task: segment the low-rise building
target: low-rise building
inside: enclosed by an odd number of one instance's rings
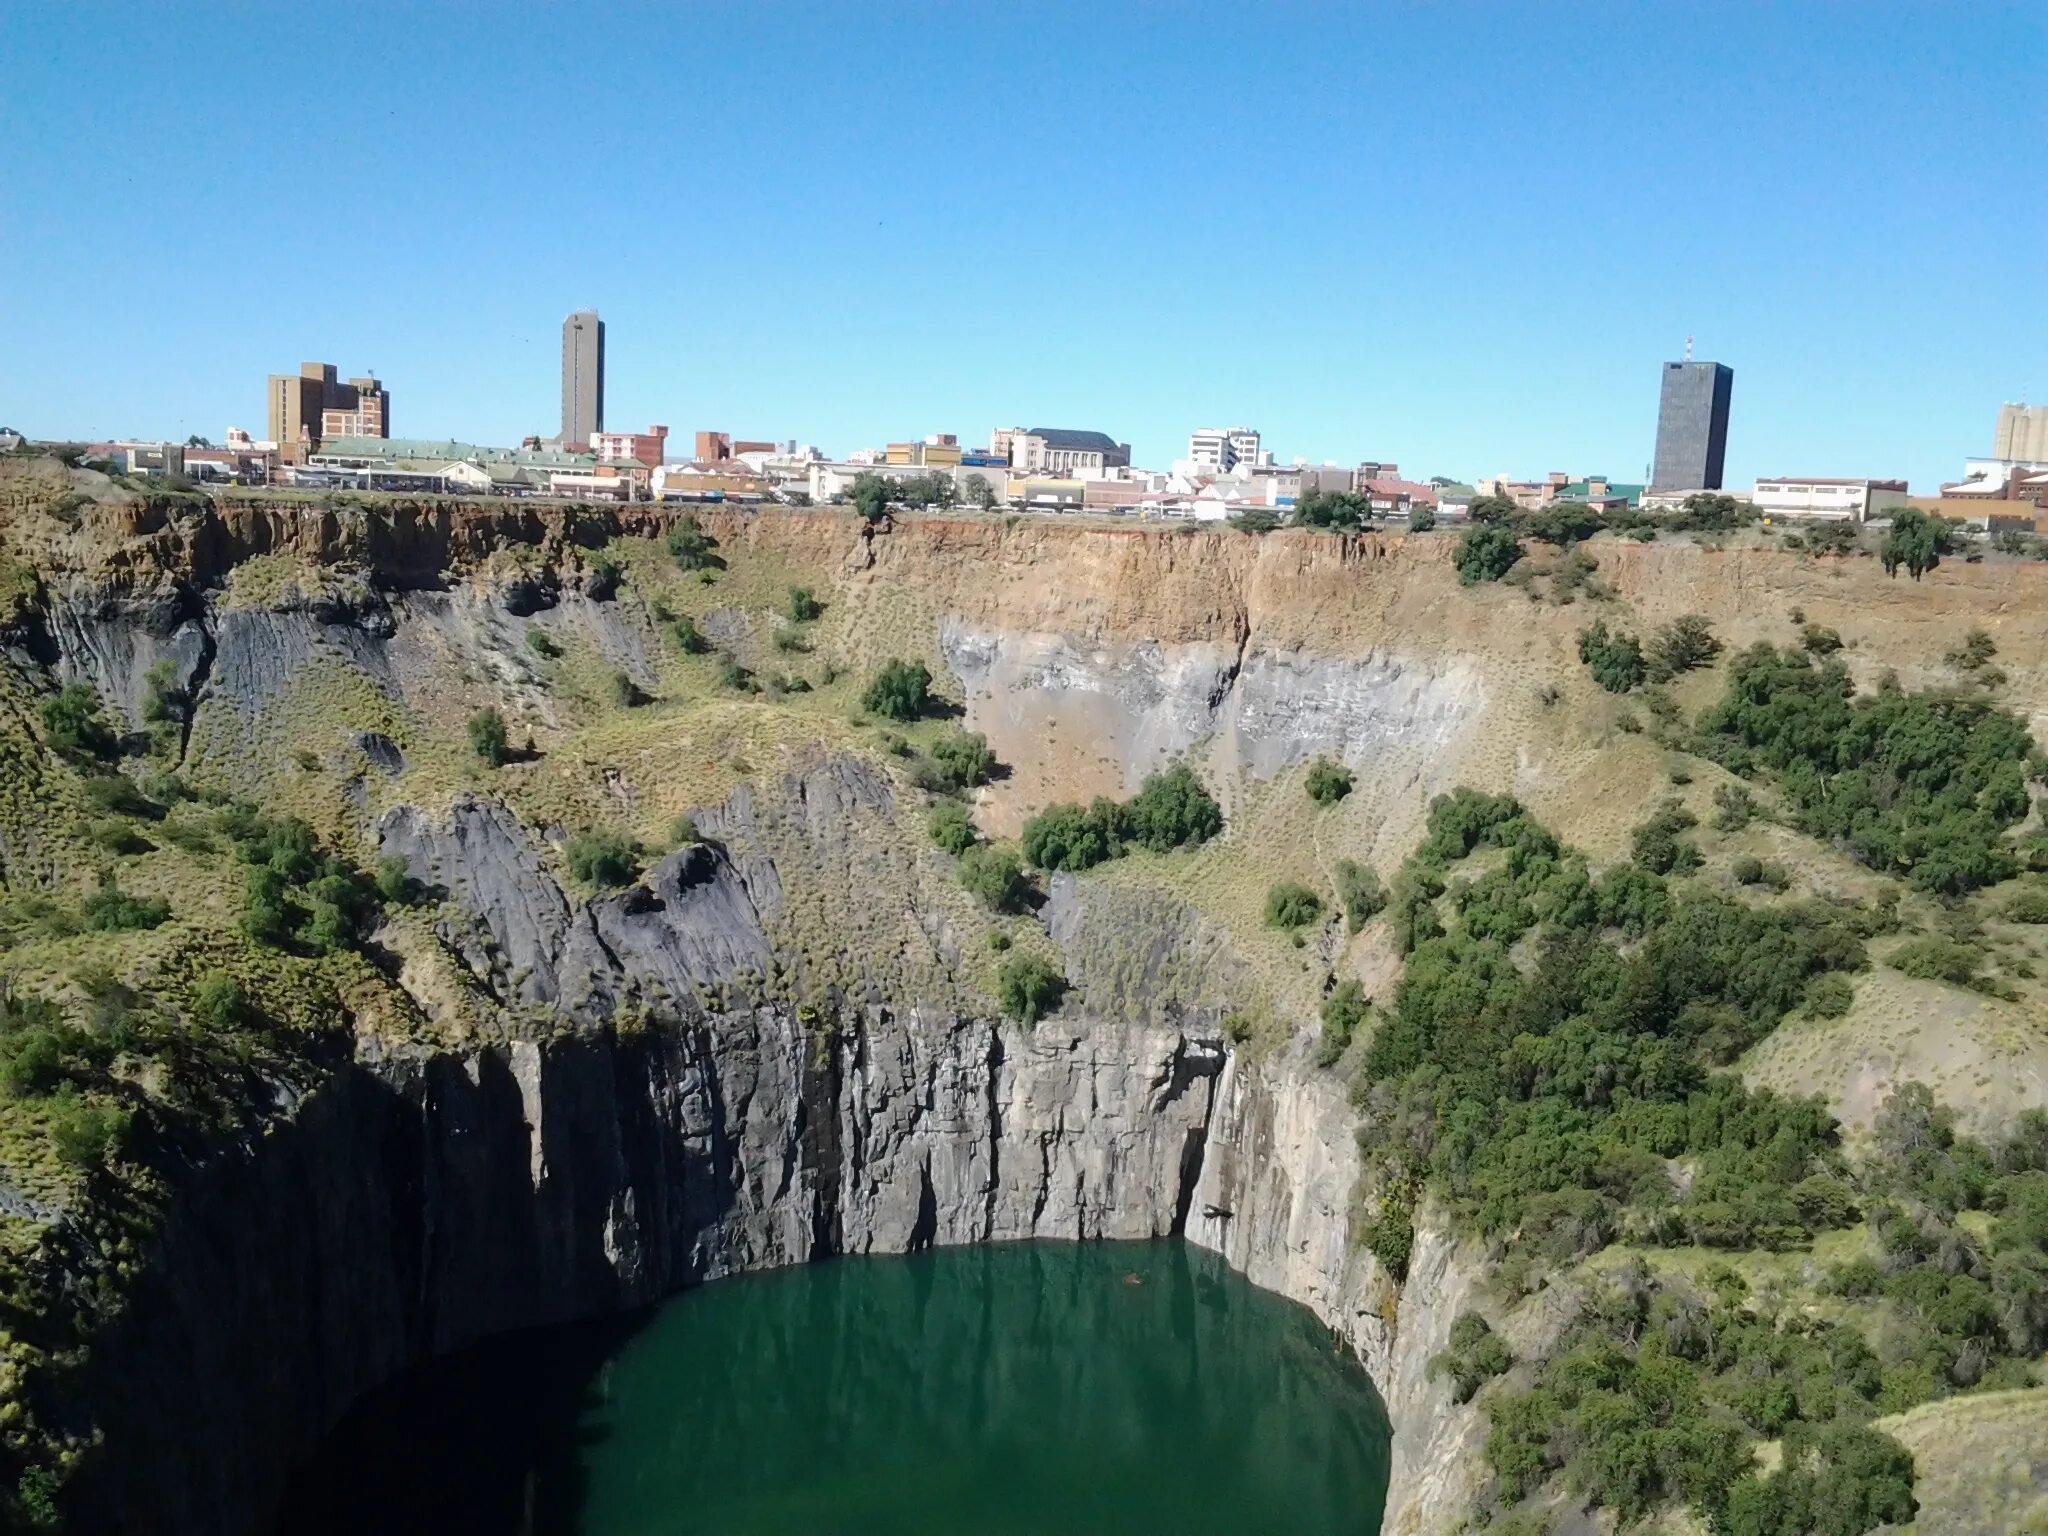
[[[888,465],[951,469],[960,466],[964,457],[955,434],[934,434],[919,440],[886,444],[882,461]]]
[[[643,433],[597,431],[592,434],[591,449],[598,463],[614,463],[637,462],[651,469],[659,467],[664,462],[665,446],[669,428],[665,425],[653,424]]]
[[[1011,467],[1020,474],[1085,479],[1103,478],[1109,470],[1131,466],[1130,444],[1117,442],[1107,434],[1091,430],[1038,427],[1018,433],[1015,429],[999,429],[998,437],[1007,432]]]
[[[1770,477],[1756,479],[1751,500],[1768,517],[1812,518],[1848,521],[1859,524],[1910,504],[1906,481],[1829,477]]]

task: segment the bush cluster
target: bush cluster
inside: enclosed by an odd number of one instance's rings
[[[2028,786],[2042,766],[2023,721],[1979,696],[1938,692],[1906,693],[1889,677],[1873,694],[1857,695],[1841,662],[1758,643],[1732,661],[1726,695],[1698,721],[1698,749],[1736,773],[1769,776],[1781,791],[1797,828],[1838,845],[1871,868],[1902,876],[1929,893],[1952,898],[2011,876],[2019,863],[2004,833],[2030,809]]]
[[[1182,762],[1150,776],[1131,799],[1122,803],[1100,796],[1088,807],[1058,802],[1030,819],[1023,830],[1024,854],[1035,867],[1049,870],[1080,871],[1117,857],[1134,845],[1160,853],[1205,842],[1223,829],[1222,810],[1190,767]]]

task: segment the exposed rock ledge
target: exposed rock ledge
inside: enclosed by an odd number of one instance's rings
[[[835,1255],[999,1239],[1143,1237],[1183,1231],[1270,1288],[1306,1303],[1357,1347],[1386,1398],[1396,1432],[1387,1532],[1449,1530],[1467,1505],[1476,1419],[1423,1380],[1470,1280],[1443,1244],[1423,1239],[1397,1326],[1385,1277],[1347,1241],[1354,1119],[1331,1084],[1281,1066],[1253,1067],[1212,1041],[1165,1029],[1058,1021],[1026,1034],[973,1021],[874,1011],[826,1037],[781,1010],[760,1010],[662,1034],[509,1043],[466,1055],[367,1056],[304,1100],[249,1151],[207,1175],[171,1214],[160,1259],[125,1327],[96,1351],[91,1397],[103,1406],[104,1449],[78,1483],[80,1528],[116,1532],[260,1532],[292,1466],[358,1395],[421,1360],[489,1334],[627,1308],[720,1274]]]

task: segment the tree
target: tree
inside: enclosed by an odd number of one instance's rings
[[[1529,536],[1560,547],[1573,545],[1597,533],[1605,525],[1600,514],[1584,503],[1569,501],[1555,501],[1524,519],[1524,528]]]
[[[60,751],[74,756],[91,757],[111,757],[117,746],[116,738],[101,713],[99,693],[87,683],[74,682],[63,687],[58,694],[40,704],[39,715],[52,744]]]
[[[152,664],[145,675],[145,689],[142,712],[145,721],[154,724],[181,723],[188,718],[190,707],[189,695],[177,682],[173,664],[164,658]]]
[[[859,475],[854,482],[851,492],[852,503],[869,525],[877,524],[887,517],[890,499],[890,486],[885,478],[870,472]]]
[[[810,588],[796,585],[789,590],[785,613],[791,622],[800,624],[814,621],[822,615],[824,608]]]
[[[1881,559],[1886,573],[1895,577],[1897,569],[1904,566],[1916,582],[1938,565],[1940,555],[1949,547],[1946,523],[1916,508],[1906,507],[1895,511],[1881,548]]]
[[[1481,581],[1497,581],[1522,558],[1522,552],[1511,527],[1506,522],[1477,522],[1463,534],[1452,558],[1461,585],[1472,585]],[[1474,502],[1475,519],[1479,503]]]
[[[1055,803],[1027,820],[1021,837],[1026,858],[1039,869],[1078,872],[1119,856],[1124,850],[1124,808],[1103,796],[1087,809],[1072,803]]]
[[[969,505],[984,511],[991,509],[996,504],[996,495],[988,479],[983,475],[976,473],[964,477],[964,496]]]
[[[1282,520],[1276,512],[1262,507],[1245,508],[1229,518],[1230,526],[1239,531],[1255,535],[1271,532],[1282,526]]]
[[[1699,614],[1686,614],[1660,629],[1653,638],[1649,650],[1653,673],[1661,679],[1679,675],[1711,663],[1723,649],[1721,642],[1714,636],[1707,620]]]
[[[990,846],[969,849],[960,854],[959,875],[962,886],[994,912],[1023,912],[1029,905],[1031,889],[1016,851],[1007,847]]]
[[[933,676],[924,665],[892,658],[884,662],[869,683],[862,696],[862,707],[870,713],[898,721],[913,721],[925,714],[930,706],[929,686]]]
[[[1223,829],[1222,809],[1191,768],[1182,761],[1149,776],[1125,807],[1124,824],[1126,838],[1152,851],[1161,853],[1207,841]]]
[[[1344,1051],[1368,1016],[1369,1006],[1360,983],[1352,978],[1339,983],[1320,1010],[1321,1033],[1318,1057],[1326,1064],[1334,1062]]]
[[[1468,515],[1474,523],[1511,523],[1520,515],[1520,509],[1512,498],[1503,493],[1497,492],[1475,497],[1468,507]]]
[[[1355,933],[1387,905],[1387,894],[1376,869],[1349,859],[1339,859],[1334,867],[1338,898],[1345,911],[1349,931]]]
[[[1600,688],[1612,693],[1626,693],[1644,682],[1647,669],[1641,645],[1634,636],[1618,631],[1610,631],[1604,620],[1598,620],[1578,635],[1578,653]]]
[[[1371,507],[1369,498],[1356,492],[1313,490],[1297,499],[1293,511],[1292,521],[1299,526],[1345,530],[1357,530],[1370,521]]]
[[[1325,756],[1318,756],[1310,765],[1306,778],[1306,790],[1310,798],[1319,805],[1333,805],[1348,796],[1354,785],[1354,776],[1349,770]]]
[[[569,839],[564,851],[571,871],[577,879],[598,887],[616,887],[631,883],[637,872],[634,850],[626,839],[606,830],[578,834]]]
[[[1005,961],[999,976],[998,996],[1005,1013],[1020,1023],[1029,1026],[1056,1009],[1068,987],[1067,978],[1045,961],[1029,954],[1015,954]]]
[[[194,1021],[210,1029],[224,1032],[243,1025],[251,1016],[251,1004],[245,988],[234,976],[217,969],[206,972],[195,987],[190,1012]]]
[[[695,517],[687,514],[671,529],[666,538],[666,548],[680,569],[690,571],[714,569],[723,563],[715,553],[717,540],[703,531]]]
[[[1408,527],[1411,532],[1419,532],[1430,531],[1436,526],[1437,518],[1435,511],[1427,505],[1416,505],[1411,508],[1408,520]]]
[[[467,724],[468,743],[475,755],[492,767],[500,766],[509,760],[508,734],[505,720],[501,712],[494,707],[486,707],[471,716]]]
[[[975,845],[977,836],[966,807],[954,800],[942,800],[933,806],[928,818],[928,830],[933,842],[948,853],[959,856]]]
[[[934,742],[930,750],[931,760],[947,786],[960,789],[976,787],[988,783],[996,767],[996,758],[982,733],[951,731]]]

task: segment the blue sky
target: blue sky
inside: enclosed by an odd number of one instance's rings
[[[833,451],[947,429],[978,443],[993,424],[1100,427],[1163,465],[1195,425],[1253,424],[1282,458],[1394,458],[1410,473],[1641,472],[1651,452],[1659,365],[1685,342],[1736,369],[1729,481],[1770,473],[1904,474],[1927,489],[1988,448],[2000,401],[2048,398],[2048,198],[2043,197],[2048,4],[996,5],[383,6],[18,4],[5,16],[0,165],[0,421],[44,437],[263,430],[263,376],[315,357],[386,379],[398,432],[500,442],[557,428],[559,320],[590,304],[608,321],[608,425],[800,438]]]

